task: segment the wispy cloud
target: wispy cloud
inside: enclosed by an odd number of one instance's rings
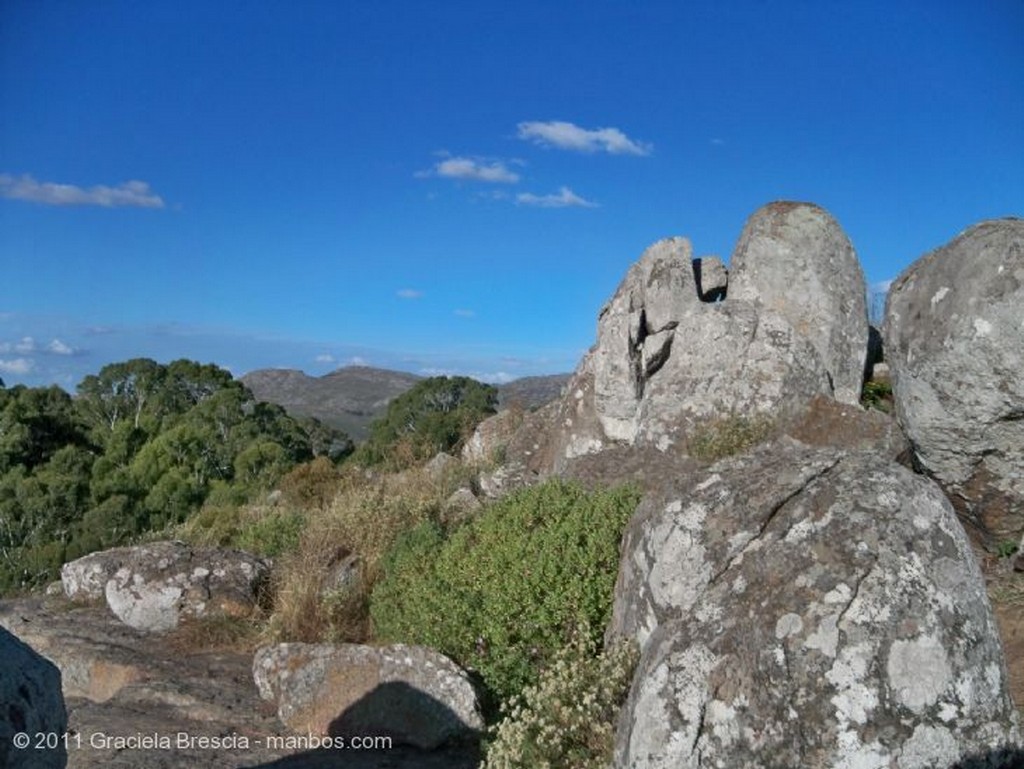
[[[650,144],[633,140],[618,128],[608,127],[593,129],[585,129],[570,122],[560,121],[527,121],[518,124],[518,138],[543,146],[589,153],[598,152],[644,156],[650,154],[653,148]]]
[[[490,183],[516,184],[520,179],[520,175],[509,169],[505,161],[492,159],[458,156],[454,156],[438,161],[430,170],[417,173],[418,178],[434,176],[464,181],[470,181]]]
[[[516,204],[531,206],[550,208],[577,207],[593,208],[598,207],[597,203],[584,199],[573,192],[570,188],[562,186],[557,194],[537,195],[530,193],[522,193],[516,196]]]
[[[472,318],[476,316],[476,312],[471,309],[454,309],[454,314],[459,317],[468,318]]]
[[[164,208],[165,204],[162,198],[152,192],[148,183],[140,181],[127,181],[113,187],[102,185],[85,188],[74,185],[49,182],[39,182],[30,175],[15,177],[9,174],[0,174],[0,195],[7,198],[27,201],[46,205],[63,206],[90,205],[104,207],[125,207]]]
[[[329,354],[320,354],[315,357],[315,363],[326,364],[334,363],[335,359],[333,355]]]
[[[16,358],[14,359],[0,359],[0,372],[9,374],[22,375],[28,374],[34,368],[34,360],[23,358]]]
[[[516,378],[512,375],[503,371],[488,372],[475,370],[467,370],[455,368],[433,367],[424,367],[415,372],[422,376],[429,377],[452,376],[465,376],[476,380],[482,382],[494,384],[504,384]]]
[[[404,288],[396,291],[396,296],[402,299],[411,300],[418,299],[425,295],[423,291],[409,288]]]

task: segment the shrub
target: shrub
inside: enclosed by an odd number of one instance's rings
[[[368,597],[379,574],[381,561],[401,534],[425,522],[437,519],[448,488],[435,482],[423,470],[413,470],[398,474],[367,477],[362,470],[351,468],[337,479],[337,494],[324,510],[311,512],[299,535],[298,548],[283,557],[275,568],[274,585],[274,609],[269,633],[272,640],[314,642],[327,640],[358,642],[366,640],[369,618]],[[330,565],[344,555],[351,555],[358,559],[358,579],[347,587],[339,589],[326,583]]]
[[[773,427],[773,421],[767,417],[746,417],[731,415],[713,421],[695,430],[689,442],[689,451],[692,456],[703,461],[715,461],[740,452],[767,439]]]
[[[438,527],[424,524],[398,541],[385,562],[383,576],[371,595],[371,617],[378,638],[433,646],[466,667],[478,671],[489,690],[499,697],[508,697],[536,679],[537,671],[569,640],[575,628],[604,628],[610,615],[621,534],[639,499],[636,490],[626,487],[589,494],[576,484],[555,480],[508,496],[444,539]]]
[[[576,636],[570,644],[557,652],[551,664],[541,672],[537,683],[502,704],[505,717],[497,726],[482,769],[536,769],[542,767],[573,769],[604,769],[611,764],[616,717],[629,689],[638,654],[634,643],[621,641],[599,655],[587,632]]]
[[[893,396],[892,386],[890,382],[885,380],[871,380],[864,384],[861,397],[861,404],[866,408],[873,408],[888,413],[892,410]]]

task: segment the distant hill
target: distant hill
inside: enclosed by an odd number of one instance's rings
[[[357,442],[366,439],[370,422],[384,413],[390,400],[408,390],[423,378],[415,374],[363,366],[348,366],[319,377],[313,377],[294,369],[260,369],[244,375],[241,380],[253,393],[257,399],[277,404],[296,416],[312,416],[329,425],[344,430]],[[542,405],[558,396],[569,374],[526,377],[499,386],[499,407],[503,408],[515,404],[527,409]]]

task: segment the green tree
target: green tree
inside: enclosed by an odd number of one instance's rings
[[[455,450],[480,421],[497,410],[497,389],[466,377],[434,377],[420,381],[412,388],[390,402],[385,415],[372,424],[370,437],[356,454],[365,465],[388,461],[399,466],[429,458],[439,452]]]

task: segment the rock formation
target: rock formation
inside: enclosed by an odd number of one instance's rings
[[[917,464],[944,487],[971,533],[986,547],[1019,539],[1024,529],[1024,267],[1024,219],[1004,219],[980,223],[912,264],[891,286],[886,307],[885,348],[893,383],[897,418],[912,443]]]
[[[129,626],[145,631],[164,631],[176,627],[181,619],[219,613],[231,616],[248,616],[256,607],[259,588],[267,577],[269,563],[241,551],[192,547],[182,542],[167,541],[97,552],[65,564],[60,571],[65,593],[72,601],[92,601],[104,598],[112,612]]]
[[[645,501],[625,536],[611,634],[637,638],[644,650],[617,736],[616,767],[800,766],[809,769],[898,766],[904,769],[951,766],[965,757],[998,750],[1019,742],[1018,715],[1007,692],[1006,669],[980,572],[952,509],[935,484],[871,453],[812,448],[787,439],[712,466],[705,477]]]
[[[275,703],[280,720],[298,733],[331,736],[390,736],[398,742],[430,750],[451,740],[471,738],[484,728],[475,692],[466,674],[442,654],[423,647],[400,645],[375,647],[352,644],[316,644],[288,643],[261,648],[256,654],[252,672],[262,698]]]
[[[867,351],[868,335],[865,282],[860,265],[852,245],[837,221],[821,208],[811,204],[776,202],[761,208],[746,223],[730,263],[729,299],[749,301],[777,312],[787,319],[800,336],[808,340],[821,357],[837,400],[850,404],[859,404]]]
[[[67,717],[61,689],[61,674],[54,665],[5,629],[0,627],[0,699],[0,765],[8,769],[63,769],[67,762],[67,750],[62,736],[67,732]]]

